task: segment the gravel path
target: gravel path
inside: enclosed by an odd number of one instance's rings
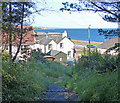
[[[77,99],[77,95],[74,93],[72,91],[63,89],[61,86],[58,86],[58,83],[53,83],[55,84],[49,85],[49,89],[45,92],[44,93],[45,96],[44,97],[42,100],[45,101],[55,101],[53,102],[57,101],[55,102],[60,101],[62,102],[63,101],[67,103],[69,103],[76,100]]]

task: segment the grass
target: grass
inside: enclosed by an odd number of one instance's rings
[[[87,52],[83,53],[85,52],[76,52],[76,54],[88,55],[89,55],[89,52]],[[92,52],[90,52],[90,53],[94,53]]]
[[[65,71],[66,67],[60,64],[60,63],[48,61],[42,58],[44,57],[38,52],[34,52],[30,59],[26,62],[24,61],[20,61],[16,64],[11,62],[11,60],[8,55],[8,54],[3,53],[2,58],[2,100],[5,101],[36,101],[41,99],[43,95],[42,92],[46,91],[46,90],[50,84],[56,82],[57,79],[56,78],[62,77]]]
[[[89,43],[78,42],[72,41],[77,44],[82,44],[89,45]],[[91,45],[93,45],[97,47],[98,45],[99,47],[99,44],[91,43]]]
[[[76,93],[78,94],[78,101],[88,101],[92,102],[96,101],[100,102],[99,101],[107,102],[105,101],[117,101],[119,100],[118,87],[118,74],[119,62],[115,62],[118,60],[118,57],[111,56],[107,55],[103,55],[105,56],[95,53],[94,53],[89,57],[83,56],[73,67],[69,72],[65,73],[64,77],[63,78],[62,77],[63,81],[61,85],[67,89],[71,89]],[[100,71],[102,72],[97,72]]]

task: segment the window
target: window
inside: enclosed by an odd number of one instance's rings
[[[63,48],[63,43],[60,43],[60,48]]]
[[[59,58],[59,61],[62,62],[62,58]]]
[[[71,57],[71,51],[68,51],[68,56]]]
[[[48,49],[52,49],[52,44],[49,44]]]

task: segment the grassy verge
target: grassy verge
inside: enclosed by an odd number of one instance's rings
[[[72,41],[77,44],[82,44],[89,45],[89,43],[78,42]],[[93,45],[97,47],[99,44],[91,43],[91,45]]]
[[[86,55],[86,56],[89,55],[89,52],[76,52],[76,54],[82,54],[83,56]],[[95,52],[90,52],[91,54]]]
[[[74,92],[78,94],[78,100],[81,101],[104,101],[102,102],[111,101],[117,101],[119,100],[118,87],[118,70],[120,63],[116,61],[118,61],[118,57],[111,56],[107,55],[102,55],[95,53],[94,53],[89,57],[83,56],[76,64],[69,73],[68,75],[68,71],[63,78],[63,82],[61,85],[67,88],[72,89],[73,89]]]

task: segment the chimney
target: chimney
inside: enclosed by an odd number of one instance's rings
[[[62,38],[65,37],[67,37],[67,31],[65,30],[63,34],[62,32]]]
[[[46,38],[48,38],[48,34],[46,32]]]

